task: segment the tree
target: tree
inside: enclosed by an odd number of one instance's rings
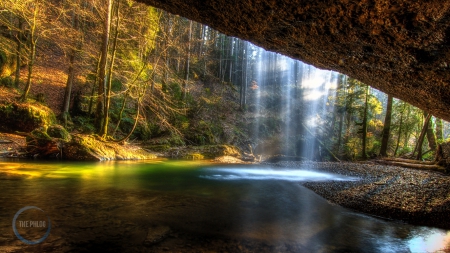
[[[421,160],[422,158],[422,148],[425,135],[427,131],[430,120],[432,115],[425,112],[424,113],[425,118],[424,123],[421,132],[416,144],[413,154],[414,155],[417,150],[417,154],[416,158],[417,160]]]
[[[66,49],[69,51],[68,58],[68,63],[67,78],[64,96],[62,111],[62,116],[63,124],[66,128],[70,117],[69,112],[72,91],[75,77],[76,73],[76,57],[81,51],[83,45],[84,39],[84,35],[85,31],[83,31],[84,27],[81,23],[84,21],[82,16],[85,12],[84,8],[85,6],[84,2],[76,0],[73,2],[68,2],[69,6],[64,6],[63,2],[63,10],[59,13],[64,13],[65,10],[69,10],[69,15],[68,13],[67,18],[63,18],[62,24],[68,27],[68,31],[66,35],[69,40],[70,41],[66,43],[68,48]],[[62,15],[63,17],[66,15]]]
[[[15,87],[19,87],[20,77],[20,71],[22,62],[21,59],[22,59],[21,55],[23,40],[23,34],[22,32],[24,23],[22,18],[17,16],[18,24],[16,33],[16,37],[15,37],[17,45],[15,55],[16,53],[16,66],[14,84]]]
[[[104,16],[103,29],[100,60],[99,67],[99,72],[97,98],[97,103],[96,116],[97,126],[98,132],[100,136],[104,136],[108,133],[106,131],[107,129],[104,125],[104,113],[105,99],[106,81],[107,83],[106,75],[107,69],[108,47],[109,43],[111,18],[112,0],[107,0],[107,7],[104,12]]]
[[[246,81],[247,72],[248,54],[247,49],[248,51],[248,43],[245,41],[241,41],[241,47],[240,52],[241,56],[240,57],[242,62],[241,65],[241,76],[240,81],[241,79],[240,86],[240,108],[241,110],[245,110],[246,105],[247,79]]]
[[[399,121],[397,137],[396,146],[394,152],[394,157],[397,156],[397,152],[399,148],[400,141],[401,139],[403,126],[404,112],[406,109],[406,102],[402,102],[401,101],[402,105],[400,113],[400,121]]]
[[[105,91],[105,102],[103,110],[104,110],[103,115],[103,121],[102,128],[99,134],[105,138],[108,132],[109,116],[109,112],[111,100],[112,77],[117,48],[118,37],[119,31],[119,25],[120,19],[119,15],[120,5],[120,1],[116,1],[115,8],[115,15],[114,15],[116,22],[115,22],[112,47],[111,52],[111,57],[108,70]]]
[[[23,45],[27,54],[22,57],[26,59],[28,67],[28,72],[25,86],[22,94],[20,98],[21,101],[26,101],[32,84],[33,69],[36,58],[36,48],[39,39],[48,35],[49,28],[52,20],[49,18],[53,16],[48,13],[54,8],[50,2],[40,0],[36,1],[28,0],[19,0],[15,1],[11,0],[3,0],[0,7],[4,8],[13,18],[14,16],[17,21],[18,26],[14,24],[13,19],[8,20],[3,17],[0,19],[0,23],[12,30],[16,32],[16,43],[17,41],[16,57],[18,60],[17,65],[20,69],[20,64],[22,59],[20,56]],[[16,78],[15,83],[18,84],[18,79],[21,71],[16,69]],[[23,35],[26,39],[26,43],[22,44]]]
[[[426,133],[427,138],[428,142],[428,143],[430,150],[435,151],[437,147],[435,134],[434,133],[432,123],[432,118],[430,118],[430,123],[429,121],[428,127]]]
[[[436,137],[438,142],[441,143],[444,139],[443,128],[443,124],[442,119],[436,118]]]
[[[380,156],[384,156],[384,157],[388,156],[387,153],[387,149],[389,140],[391,124],[392,110],[393,101],[393,97],[392,95],[388,95],[388,99],[386,113],[383,129],[382,142],[380,149]]]
[[[365,100],[363,117],[362,126],[361,133],[362,131],[362,159],[367,159],[366,147],[367,141],[367,133],[368,115],[369,87],[370,86],[366,85]]]
[[[189,20],[188,32],[187,41],[187,46],[185,64],[185,69],[183,87],[183,100],[186,100],[187,88],[187,87],[189,80],[190,60],[191,60],[190,57],[191,53],[190,52],[191,48],[192,32],[192,20]]]

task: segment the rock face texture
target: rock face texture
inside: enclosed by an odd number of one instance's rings
[[[137,0],[208,25],[228,35],[235,36],[251,42],[268,50],[289,56],[320,68],[334,70],[348,75],[385,92],[419,107],[438,117],[450,121],[450,1],[445,0],[313,0],[143,0]]]

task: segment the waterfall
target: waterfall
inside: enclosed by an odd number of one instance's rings
[[[249,67],[247,73],[249,82],[248,101],[248,115],[253,124],[249,129],[256,155],[262,155],[267,158],[271,156],[278,155],[315,160],[320,159],[322,150],[315,139],[325,135],[324,131],[331,131],[326,125],[328,117],[332,117],[338,73],[332,71],[319,69],[291,58],[267,51],[254,45],[248,45],[253,50],[252,57],[248,57]]]

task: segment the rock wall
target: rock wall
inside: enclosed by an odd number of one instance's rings
[[[286,55],[324,69],[331,69],[348,75],[374,87],[421,108],[438,117],[450,122],[450,0],[426,0],[422,1],[410,0],[318,0],[314,1],[300,0],[211,0],[207,1],[197,0],[137,0],[208,25],[226,34],[247,40],[266,49]]]

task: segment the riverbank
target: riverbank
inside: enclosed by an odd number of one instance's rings
[[[448,217],[450,210],[450,177],[439,172],[425,171],[367,163],[343,163],[308,163],[309,167],[315,170],[345,175],[360,178],[356,181],[306,182],[303,185],[331,202],[356,211],[388,219],[400,220],[412,224],[450,229],[450,221]],[[297,162],[278,162],[275,166],[292,168],[303,167],[305,163]]]

